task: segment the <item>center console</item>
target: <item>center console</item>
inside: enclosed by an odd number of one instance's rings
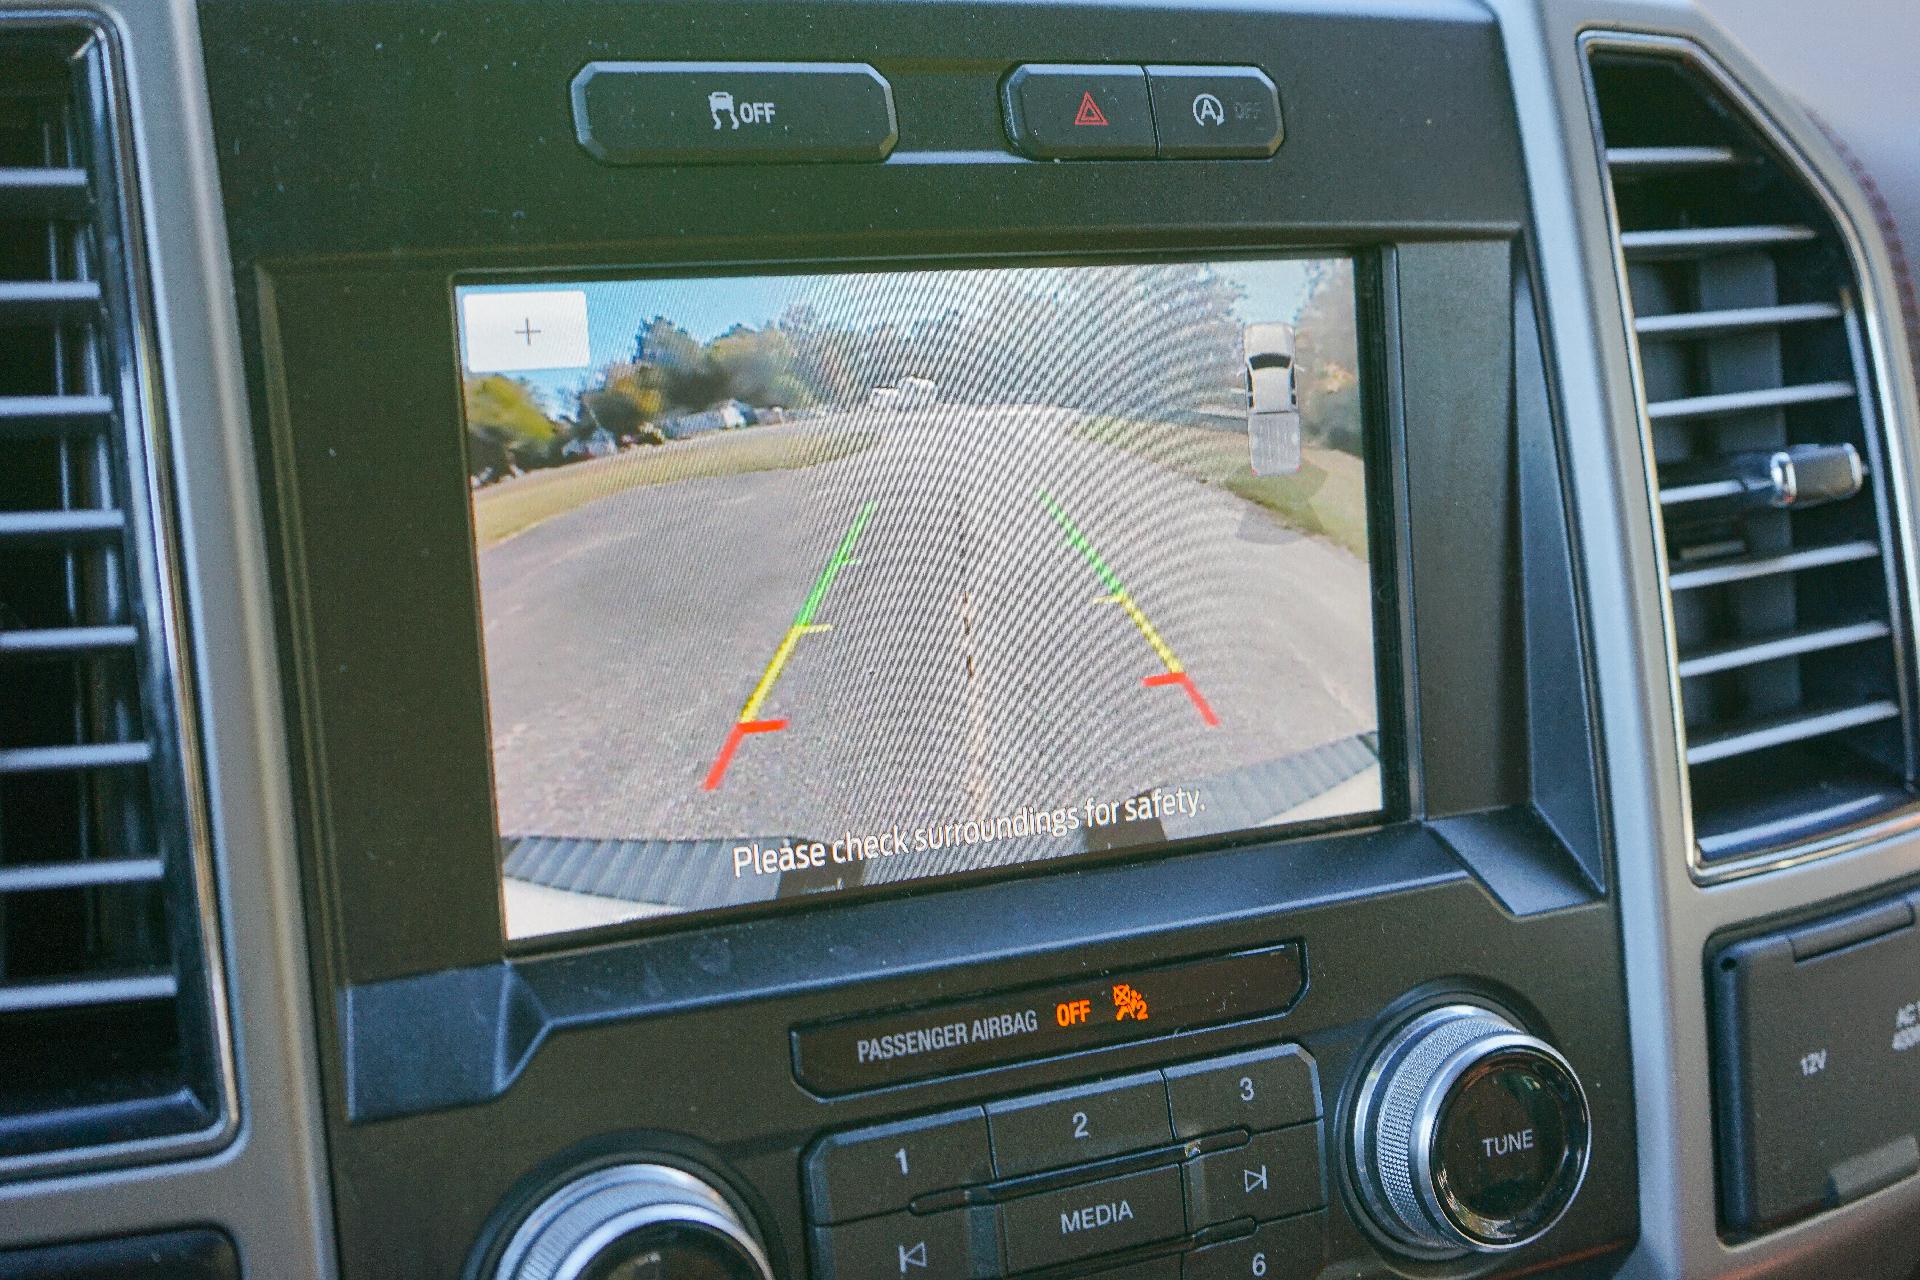
[[[355,1277],[804,1277],[1470,1275],[1615,1265],[1638,1236],[1634,1109],[1615,871],[1602,804],[1588,650],[1517,123],[1499,28],[1478,6],[1437,0],[1378,15],[1229,8],[745,4],[565,5],[450,23],[407,5],[209,5],[258,36],[206,46],[252,391],[261,413],[303,830],[340,1264]]]

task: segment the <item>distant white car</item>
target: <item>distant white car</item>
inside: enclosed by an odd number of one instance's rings
[[[1249,393],[1248,426],[1251,470],[1258,476],[1295,474],[1301,467],[1301,429],[1295,371],[1295,332],[1292,325],[1283,323],[1254,323],[1245,327],[1244,342]]]
[[[897,406],[901,396],[900,389],[892,386],[877,386],[871,389],[868,405],[874,408],[892,408]]]

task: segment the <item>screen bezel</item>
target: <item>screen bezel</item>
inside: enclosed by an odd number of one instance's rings
[[[1344,260],[1352,264],[1370,579],[1372,586],[1375,702],[1382,803],[1377,808],[1284,826],[1253,828],[922,877],[728,906],[677,911],[586,928],[513,936],[506,930],[505,873],[499,863],[500,829],[484,632],[484,601],[479,588],[479,544],[470,494],[466,504],[483,713],[487,728],[486,766],[500,942],[507,958],[695,930],[711,925],[815,911],[1011,879],[1070,874],[1077,868],[1144,863],[1182,855],[1379,829],[1410,815],[1410,769],[1405,714],[1408,692],[1402,606],[1404,498],[1390,406],[1389,351],[1393,345],[1383,253],[1366,245],[1239,245],[1230,247],[1099,253],[968,254],[834,259],[764,259],[724,262],[662,262],[602,269],[576,267],[456,272],[447,278],[445,296],[452,343],[449,354],[463,465],[470,462],[470,435],[465,429],[463,336],[458,297],[460,288],[485,285],[553,285],[945,270],[1212,263],[1221,261]]]

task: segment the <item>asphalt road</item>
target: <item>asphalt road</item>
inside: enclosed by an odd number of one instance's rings
[[[639,488],[591,502],[484,551],[480,558],[500,823],[505,834],[682,838],[805,833],[821,838],[1132,796],[1154,786],[1184,786],[1376,727],[1368,568],[1349,552],[1286,528],[1260,508],[1127,451],[1082,438],[1078,414],[1053,408],[945,406],[902,412],[856,411],[770,431],[880,431],[872,448],[824,465]],[[719,751],[829,561],[867,507],[872,512],[816,608],[813,630],[797,636],[757,715],[786,727],[744,737],[716,789],[703,789]],[[1044,491],[1074,525],[1199,689],[1219,723],[1210,725],[1179,684],[1142,685],[1169,670],[1163,656],[1041,499]]]

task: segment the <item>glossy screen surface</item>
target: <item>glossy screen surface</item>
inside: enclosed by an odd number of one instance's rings
[[[1352,261],[1322,258],[465,285],[456,288],[507,934],[516,938],[1367,815],[1382,806],[1367,470]]]

